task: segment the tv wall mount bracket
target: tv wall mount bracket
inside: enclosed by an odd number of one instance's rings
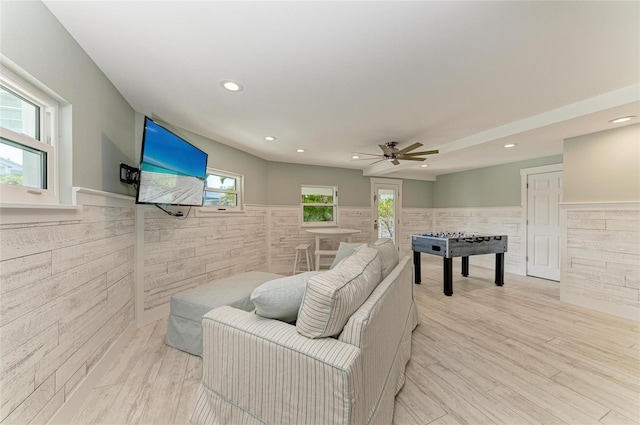
[[[140,169],[121,163],[120,164],[120,181],[123,183],[136,185],[139,181],[139,177]]]

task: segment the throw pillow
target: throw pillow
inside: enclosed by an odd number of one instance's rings
[[[398,251],[392,239],[386,238],[380,238],[371,245],[371,247],[375,248],[380,254],[382,262],[382,279],[385,279],[397,265],[399,262],[399,256]]]
[[[287,322],[291,322],[295,321],[302,301],[307,283],[310,278],[323,272],[317,271],[311,271],[300,274],[276,279],[267,282],[254,289],[251,295],[250,299],[254,304],[256,309],[256,313],[262,317],[275,319]]]
[[[335,259],[329,269],[333,269],[339,262],[353,254],[357,248],[363,245],[362,243],[352,243],[340,242],[336,255]]]
[[[309,279],[297,320],[296,327],[300,334],[310,338],[319,338],[333,336],[341,332],[350,317],[366,300],[381,280],[381,260],[378,251],[365,245],[357,249],[354,254],[346,258],[334,268]]]

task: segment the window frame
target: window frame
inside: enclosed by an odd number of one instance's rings
[[[57,101],[4,66],[0,64],[0,84],[10,91],[39,107],[39,130],[40,140],[4,127],[0,126],[0,136],[10,141],[41,152],[46,153],[46,162],[44,166],[43,174],[46,180],[46,188],[37,188],[0,183],[0,188],[2,192],[2,203],[19,203],[39,205],[46,204],[59,204],[59,190],[58,171],[59,167],[58,132],[59,105]]]
[[[300,190],[300,200],[301,204],[300,211],[300,219],[301,227],[334,227],[338,226],[338,186],[324,185],[318,185],[302,184]],[[312,222],[304,221],[304,206],[332,206],[333,210],[333,220],[330,222]],[[312,188],[331,189],[333,193],[333,203],[302,203],[302,195],[304,188]]]
[[[205,196],[205,192],[224,193],[236,194],[237,206],[208,205],[203,205],[200,212],[209,213],[213,212],[218,213],[231,213],[244,212],[244,176],[240,174],[218,169],[207,167],[205,181],[205,185],[203,195],[203,203]],[[207,188],[206,183],[209,175],[232,178],[236,180],[236,189],[234,190],[217,189],[213,188]]]

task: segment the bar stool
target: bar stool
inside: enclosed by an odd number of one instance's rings
[[[298,268],[299,264],[298,263],[302,260],[303,256],[301,251],[304,251],[304,257],[306,260],[307,271],[311,271],[313,268],[313,266],[309,250],[311,244],[299,244],[296,248],[293,272],[294,275],[298,273],[304,272],[305,271]]]

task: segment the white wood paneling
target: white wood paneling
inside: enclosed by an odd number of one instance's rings
[[[640,321],[640,203],[609,203],[575,204],[569,203],[561,206],[562,250],[561,277],[561,300],[608,313]]]
[[[0,399],[0,421],[7,423],[44,423],[50,420],[58,409],[68,402],[92,373],[96,365],[103,360],[115,342],[133,322],[134,266],[133,250],[134,234],[131,224],[134,206],[132,198],[95,191],[78,189],[76,193],[78,220],[60,222],[48,220],[34,222],[32,214],[24,223],[16,222],[0,226],[0,291],[2,298],[0,309]]]
[[[144,314],[165,306],[174,294],[199,285],[239,273],[254,270],[267,270],[267,208],[263,206],[246,206],[245,213],[218,214],[201,217],[190,214],[185,218],[172,217],[155,208],[147,206],[137,206],[144,215],[143,226],[143,237],[138,239],[143,257],[137,264],[141,268],[143,307]],[[163,307],[162,312],[168,311]]]
[[[310,252],[313,257],[315,250],[315,236],[305,231],[301,226],[300,206],[270,206],[269,211],[269,239],[270,259],[269,263],[271,272],[285,274],[291,274],[293,267],[296,246],[302,243],[307,243],[311,245]],[[338,207],[338,221],[339,227],[358,229],[362,232],[352,236],[352,243],[367,243],[371,242],[373,235],[371,220],[371,209],[367,207]],[[322,249],[336,249],[340,242],[340,238],[322,238]],[[332,262],[331,257],[322,257],[321,268],[328,268]]]
[[[416,234],[429,233],[433,231],[434,208],[403,208],[401,217],[402,223],[402,233],[399,241],[400,257],[403,257],[412,253],[411,246],[411,235]]]

